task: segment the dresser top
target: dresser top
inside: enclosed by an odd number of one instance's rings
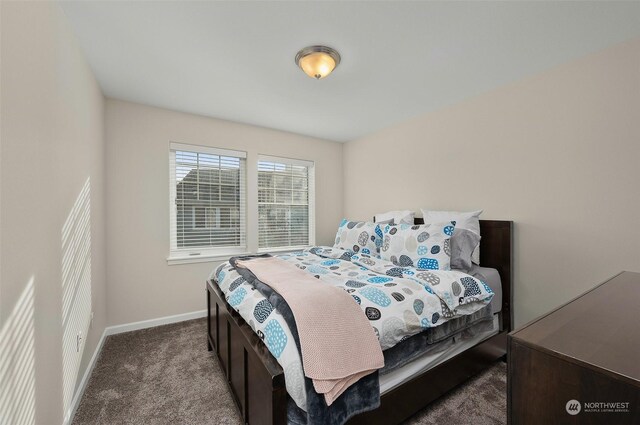
[[[623,272],[561,307],[513,332],[510,336],[516,341],[537,349],[551,353],[572,362],[609,374],[619,375],[625,380],[636,385],[640,382],[640,273]]]

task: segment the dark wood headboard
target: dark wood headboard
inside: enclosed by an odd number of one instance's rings
[[[513,221],[487,220],[480,220],[480,231],[481,235],[480,250],[480,266],[497,269],[501,278],[503,294],[502,305],[502,328],[511,331],[514,322],[512,306],[513,304]],[[415,224],[424,224],[424,219],[417,217],[414,220]]]
[[[503,293],[502,307],[504,314],[502,315],[503,323],[503,327],[509,331],[513,329],[514,324],[513,309],[513,221],[480,220],[480,225],[481,239],[480,262],[481,266],[493,268],[497,269],[501,277]]]

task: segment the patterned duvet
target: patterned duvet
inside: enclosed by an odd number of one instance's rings
[[[390,348],[403,340],[428,328],[438,326],[454,318],[473,313],[487,305],[491,300],[493,293],[487,284],[460,271],[422,270],[410,267],[400,267],[388,261],[336,248],[314,247],[301,253],[278,255],[283,259],[310,273],[323,282],[342,288],[350,294],[369,320],[377,335],[383,350]],[[299,353],[290,330],[283,318],[262,294],[246,282],[229,263],[224,263],[216,269],[213,276],[231,306],[238,312],[260,337],[284,370],[287,391],[298,407],[306,411],[306,397],[303,371]]]

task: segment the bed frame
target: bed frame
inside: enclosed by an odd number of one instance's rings
[[[512,247],[513,233],[513,221],[481,220],[481,264],[498,270],[501,276],[503,296],[499,333],[433,368],[416,376],[411,380],[382,395],[380,407],[372,411],[360,414],[349,420],[347,424],[399,424],[447,392],[506,356],[507,333],[511,330],[513,319],[512,305],[513,289]],[[209,351],[215,351],[237,404],[246,424],[255,425],[287,425],[287,395],[283,370],[263,342],[235,310],[228,305],[222,292],[214,282],[208,281],[206,286],[208,318],[207,338]],[[416,218],[416,224],[422,224],[422,219]]]

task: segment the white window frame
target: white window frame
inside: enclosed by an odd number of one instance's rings
[[[257,160],[254,164],[257,176],[258,170],[258,165],[260,161],[283,163],[291,165],[307,167],[308,173],[307,179],[308,189],[308,203],[309,215],[308,220],[309,228],[308,230],[309,240],[307,245],[279,247],[275,248],[259,248],[259,222],[255,223],[257,231],[255,236],[256,240],[257,253],[274,252],[286,252],[303,250],[310,247],[315,246],[315,162],[313,161],[274,156],[269,155],[259,154]],[[256,185],[256,195],[258,191],[258,182],[256,178],[255,187]],[[259,207],[259,202],[257,198],[255,204],[257,210]],[[256,220],[259,220],[256,213]]]
[[[248,184],[247,175],[248,162],[246,152],[234,150],[187,144],[174,142],[169,143],[169,201],[170,233],[169,254],[167,258],[168,265],[201,262],[207,262],[230,257],[236,255],[248,254],[247,243],[247,229],[248,225],[247,218],[248,214],[247,199]],[[244,234],[241,230],[241,245],[236,247],[201,247],[177,248],[177,228],[176,195],[176,176],[175,151],[184,151],[234,157],[244,160],[244,169],[241,174],[240,193],[241,203],[244,207],[244,219],[240,210],[240,225],[244,227]]]

